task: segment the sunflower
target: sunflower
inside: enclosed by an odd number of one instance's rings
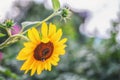
[[[62,30],[61,29],[57,30],[56,31],[56,27],[55,25],[51,23],[49,25],[49,29],[46,23],[44,23],[46,22],[42,23],[40,34],[34,27],[28,30],[28,35],[29,41],[24,43],[24,48],[21,50],[16,58],[18,60],[23,60],[25,61],[21,68],[20,69],[20,70],[24,70],[26,74],[30,69],[31,71],[31,76],[37,72],[37,74],[41,74],[42,71],[45,70],[51,71],[51,67],[52,65],[57,66],[60,59],[59,58],[60,55],[64,55],[65,53],[65,47],[66,47],[65,43],[67,40],[66,38],[62,39],[61,38],[62,34]]]

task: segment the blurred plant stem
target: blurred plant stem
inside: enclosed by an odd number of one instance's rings
[[[28,41],[29,40],[26,36],[19,34],[15,34],[17,35],[13,35],[11,36],[5,41],[1,44],[0,45],[0,49],[1,49],[8,45],[12,43],[14,43],[20,39],[21,38],[22,38]]]
[[[39,27],[43,22],[45,22],[58,15],[61,13],[61,11],[56,11],[52,13],[51,15],[46,18],[44,20],[41,21],[36,21],[32,23],[35,23],[34,27],[36,27],[36,28]],[[21,34],[25,34],[28,31],[28,29],[27,30],[23,31],[25,27],[22,29]],[[23,32],[22,31],[23,31]]]

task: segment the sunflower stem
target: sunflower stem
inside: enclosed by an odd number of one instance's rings
[[[47,21],[54,17],[55,16],[59,15],[61,11],[56,11],[54,12],[49,16],[43,20],[42,21],[38,21],[34,27],[36,28],[42,24],[42,23]],[[23,32],[21,32],[21,34],[25,34],[28,30],[28,29]]]

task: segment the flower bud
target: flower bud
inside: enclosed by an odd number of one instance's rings
[[[7,28],[11,28],[13,26],[14,22],[15,21],[9,19],[5,21],[5,25]]]
[[[68,10],[70,9],[66,7],[62,9],[61,12],[61,17],[66,21],[67,18],[68,20],[71,14],[70,10]]]

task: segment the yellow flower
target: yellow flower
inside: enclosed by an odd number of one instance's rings
[[[56,26],[50,23],[49,26],[49,30],[47,24],[45,23],[43,23],[41,29],[41,33],[40,33],[34,28],[28,30],[28,36],[30,40],[29,42],[25,42],[24,44],[24,48],[20,51],[17,57],[18,60],[25,60],[25,61],[20,70],[25,70],[25,74],[26,73],[30,70],[31,70],[31,76],[36,72],[38,73],[36,74],[41,74],[42,71],[45,70],[51,71],[51,66],[54,65],[54,66],[58,65],[59,59],[59,55],[64,55],[65,53],[65,46],[66,48],[65,42],[68,40],[65,38],[61,40],[62,33],[62,29],[56,30]]]

